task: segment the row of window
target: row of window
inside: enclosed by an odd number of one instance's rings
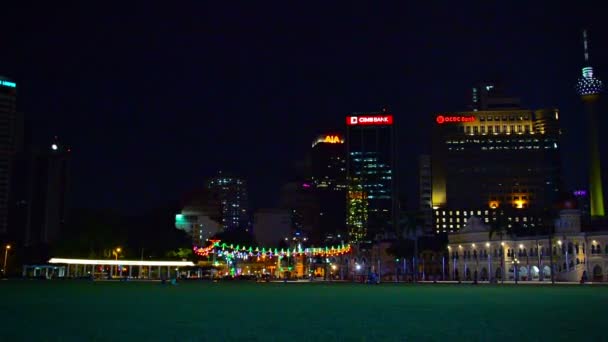
[[[520,120],[518,121],[529,120],[529,117],[530,118],[528,114],[524,115],[508,115],[497,116],[499,115],[491,116],[482,116],[484,115],[479,116],[479,120],[482,121],[494,121],[501,121],[501,117],[503,122],[504,121],[511,121]]]
[[[485,126],[461,126],[459,130],[461,133],[472,134],[492,134],[507,133],[505,134],[514,133],[533,133],[530,125],[502,125],[502,127],[499,125],[491,125]]]

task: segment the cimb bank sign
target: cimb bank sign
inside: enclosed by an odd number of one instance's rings
[[[375,115],[371,116],[367,116],[346,116],[346,122],[347,126],[372,126],[393,125],[393,115]]]

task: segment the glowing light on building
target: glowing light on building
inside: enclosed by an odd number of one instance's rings
[[[346,116],[346,123],[348,126],[361,125],[371,126],[384,125],[393,125],[393,115],[369,115],[367,116]]]
[[[312,147],[314,147],[318,144],[322,143],[327,144],[344,144],[344,140],[342,136],[337,134],[328,134],[326,135],[322,135],[320,136],[313,142]]]
[[[10,81],[4,80],[0,80],[0,85],[3,86],[7,87],[14,88],[16,87],[16,83]]]
[[[438,115],[436,118],[436,123],[438,124],[451,123],[462,123],[473,122],[477,121],[475,116],[450,116]]]

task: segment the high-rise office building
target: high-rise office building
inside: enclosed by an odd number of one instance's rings
[[[297,181],[293,181],[287,183],[282,186],[280,191],[279,208],[290,213],[292,232],[294,236],[307,237],[313,242],[319,242],[322,238],[319,227],[320,217],[320,210],[319,203],[316,196],[315,190],[309,182]]]
[[[209,201],[216,204],[213,207],[219,208],[219,220],[224,230],[233,229],[248,230],[250,226],[247,186],[245,180],[239,178],[231,177],[224,175],[220,172],[218,175],[208,180],[206,184],[206,190],[209,195]],[[215,219],[214,214],[209,217]]]
[[[486,110],[496,110],[517,109],[521,107],[521,102],[519,98],[507,95],[502,83],[492,82],[481,82],[471,89],[471,107],[473,111]]]
[[[419,158],[419,170],[418,174],[419,178],[419,209],[423,223],[424,232],[429,234],[432,230],[432,199],[431,195],[432,191],[431,155],[421,155]]]
[[[585,66],[582,69],[582,76],[578,81],[576,87],[577,93],[580,95],[585,107],[587,119],[587,132],[589,151],[589,192],[591,217],[601,217],[605,216],[603,191],[599,144],[598,135],[598,115],[600,95],[603,88],[602,82],[594,76],[594,71],[590,64],[589,59],[587,35],[586,31],[583,31],[583,35]]]
[[[561,173],[559,147],[560,130],[558,125],[559,113],[557,109],[536,110],[522,109],[490,110],[442,114],[436,116],[433,131],[432,156],[432,203],[434,211],[434,232],[452,232],[464,227],[470,215],[480,216],[486,224],[497,211],[508,214],[513,223],[532,229],[538,224],[539,212],[556,202],[561,186]]]
[[[17,90],[16,83],[4,77],[0,76],[0,235],[8,233],[8,220],[10,187],[13,173],[13,158],[20,148],[22,138],[23,120],[22,116],[17,112],[16,99],[16,94]]]
[[[42,149],[28,150],[17,155],[13,164],[15,173],[12,180],[10,215],[10,232],[13,239],[25,246],[36,246],[42,244],[52,244],[59,236],[67,220],[68,209],[71,149],[58,141],[56,137],[49,145]]]
[[[395,172],[397,168],[396,143],[396,132],[393,122],[393,116],[384,108],[382,112],[372,113],[354,113],[346,117],[347,171],[347,224],[349,232],[349,240],[354,243],[373,239],[378,234],[390,230],[394,230],[398,220],[398,205],[397,182]]]
[[[334,133],[319,135],[313,142],[311,153],[311,181],[319,207],[319,233],[315,232],[311,237],[313,243],[321,243],[321,240],[332,240],[339,235],[342,236],[346,234],[346,151],[344,138],[342,134]]]

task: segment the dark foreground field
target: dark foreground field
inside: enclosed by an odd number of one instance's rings
[[[342,340],[355,341],[398,340],[490,341],[503,340],[515,341],[580,340],[597,341],[606,340],[606,320],[608,316],[608,286],[483,286],[461,285],[406,285],[384,284],[378,286],[355,284],[210,283],[192,282],[176,286],[139,282],[31,281],[0,281],[0,340],[145,340],[182,341],[216,340],[277,341],[331,341]]]

